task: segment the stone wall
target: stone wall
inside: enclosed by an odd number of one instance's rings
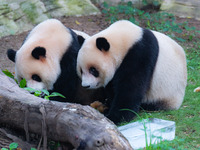
[[[200,20],[200,0],[164,0],[164,1],[161,6],[161,10],[173,13],[174,14],[175,14],[180,17],[194,18],[198,20]]]
[[[87,15],[98,14],[100,13],[98,9],[89,1],[91,0],[14,0],[16,1],[10,0],[0,0],[0,37],[4,36],[23,32],[29,30],[35,25],[49,18],[55,17],[68,16],[77,15],[75,16]]]

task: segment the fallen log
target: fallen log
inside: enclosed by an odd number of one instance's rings
[[[129,143],[124,136],[120,133],[115,125],[109,120],[97,111],[89,106],[85,106],[77,104],[57,102],[55,101],[48,101],[30,94],[26,91],[18,87],[14,80],[4,75],[0,69],[0,124],[4,124],[12,126],[25,131],[27,141],[29,141],[29,131],[43,136],[43,149],[47,149],[46,144],[47,138],[64,143],[73,145],[74,148],[82,150],[84,149],[87,150],[127,150],[132,149]]]

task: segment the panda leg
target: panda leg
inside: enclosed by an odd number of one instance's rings
[[[147,82],[142,82],[142,78],[137,80],[130,81],[130,78],[125,77],[127,78],[122,81],[121,83],[121,81],[116,84],[118,86],[113,86],[115,87],[113,100],[112,101],[110,105],[110,108],[107,117],[111,120],[116,124],[120,123],[122,121],[131,121],[139,110],[141,103],[146,91],[147,87]],[[144,84],[142,86],[141,82],[142,83]]]

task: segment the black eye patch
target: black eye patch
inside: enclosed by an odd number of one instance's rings
[[[33,74],[32,77],[32,79],[38,82],[41,82],[42,81],[40,77],[36,74]]]
[[[97,68],[91,67],[89,69],[89,73],[93,75],[94,77],[98,77],[99,76],[99,72],[95,69]]]

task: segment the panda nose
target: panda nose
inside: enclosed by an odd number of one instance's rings
[[[81,86],[84,88],[90,88],[90,85],[86,85],[88,86]]]

